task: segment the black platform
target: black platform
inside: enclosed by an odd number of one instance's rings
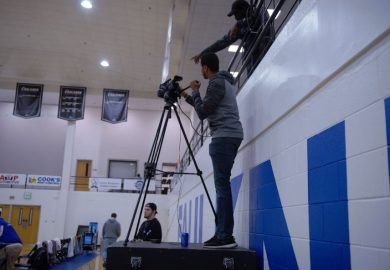
[[[191,244],[186,248],[182,248],[179,243],[165,243],[135,242],[129,242],[126,248],[123,246],[123,242],[119,242],[108,248],[106,270],[134,270],[132,269],[153,270],[165,269],[174,270],[217,270],[221,269],[238,270],[256,270],[256,256],[255,252],[244,248],[226,249],[207,249],[203,248],[203,244]]]

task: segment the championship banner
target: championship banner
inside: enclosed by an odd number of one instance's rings
[[[112,123],[116,123],[123,122],[127,121],[128,103],[129,94],[129,90],[104,89],[103,94],[102,111],[101,120],[106,121]]]
[[[51,189],[60,189],[61,185],[61,177],[59,176],[38,175],[28,175],[27,178],[27,182],[26,184],[27,188],[35,188],[40,189],[38,188]]]
[[[143,179],[136,178],[134,179],[124,179],[124,181],[123,190],[127,190],[140,191],[142,188],[144,181]],[[154,180],[150,180],[148,191],[155,191],[156,181]],[[146,185],[145,188],[143,189],[146,189]]]
[[[26,174],[20,174],[4,173],[0,173],[0,187],[22,187],[25,185],[26,181]]]
[[[80,120],[84,118],[84,114],[86,94],[86,87],[75,87],[61,86],[60,89],[59,103],[58,112],[58,118],[65,120]]]
[[[16,90],[15,98],[13,115],[25,118],[39,117],[41,112],[41,108],[43,92],[43,84],[35,84],[17,83]]]
[[[90,179],[89,177],[89,187],[90,191],[106,191],[117,190],[121,190],[121,187],[122,179],[118,178],[95,178],[91,177]]]

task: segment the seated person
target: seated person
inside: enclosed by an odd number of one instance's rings
[[[22,250],[22,242],[13,227],[1,217],[1,210],[0,212],[0,259],[6,259],[5,266],[5,270],[10,270],[14,268],[14,265],[18,258]]]
[[[156,204],[152,203],[147,203],[144,208],[144,216],[147,220],[143,222],[136,236],[136,239],[145,241],[149,241],[154,240],[158,242],[161,242],[162,236],[162,232],[160,223],[155,216],[157,213],[157,208]]]

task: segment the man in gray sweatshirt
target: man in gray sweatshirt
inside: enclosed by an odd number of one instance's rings
[[[212,160],[214,175],[214,180],[216,191],[217,211],[217,222],[215,235],[203,244],[205,248],[235,248],[237,245],[232,234],[234,223],[232,198],[230,182],[231,170],[233,166],[236,155],[243,138],[243,131],[241,123],[239,119],[239,113],[236,100],[236,90],[233,84],[233,78],[231,74],[225,71],[219,71],[219,62],[218,57],[213,53],[201,55],[201,71],[204,78],[209,80],[209,84],[206,91],[205,97],[202,99],[199,93],[200,83],[196,81],[191,82],[192,96],[182,92],[182,96],[186,97],[186,101],[194,107],[198,117],[202,120],[207,118],[211,132],[212,140],[209,146],[209,153]]]
[[[103,245],[104,247],[103,252],[103,256],[104,264],[105,264],[107,256],[107,250],[108,246],[109,246],[116,242],[119,237],[121,233],[121,228],[120,223],[116,220],[117,214],[115,213],[111,213],[111,218],[106,221],[103,226],[103,232],[102,230],[103,240]]]

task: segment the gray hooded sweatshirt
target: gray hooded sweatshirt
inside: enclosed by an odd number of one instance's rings
[[[232,75],[226,71],[220,71],[214,75],[214,77],[210,79],[204,99],[202,99],[198,91],[193,91],[192,96],[188,96],[186,100],[190,105],[194,106],[196,112],[199,118],[202,120],[207,118],[211,132],[211,136],[214,138],[222,137],[243,138],[243,131],[241,123],[239,119],[239,113],[236,100],[236,89],[232,84],[234,80]]]
[[[115,221],[117,220],[113,218],[109,218],[105,223],[103,227],[103,238],[111,238],[116,239],[120,236],[121,232],[121,227],[118,221]]]

